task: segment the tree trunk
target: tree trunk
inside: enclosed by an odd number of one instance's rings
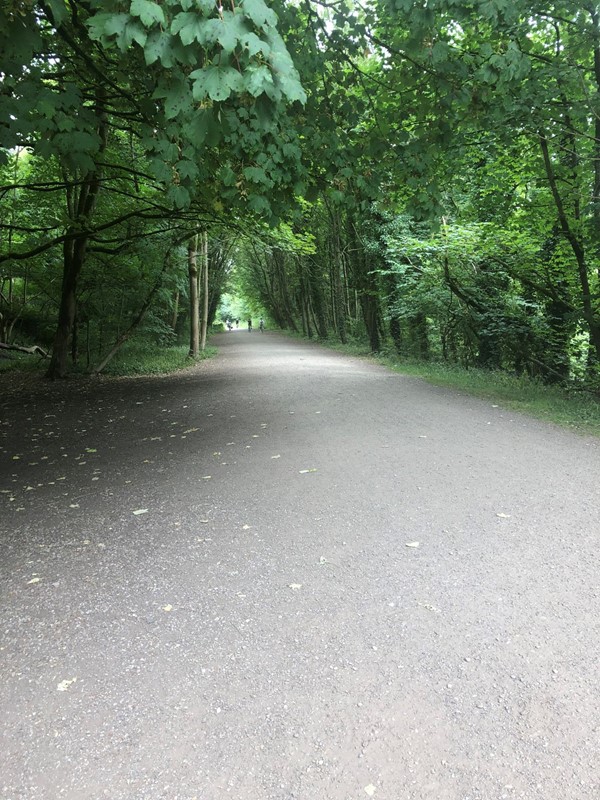
[[[595,360],[600,361],[600,325],[595,315],[584,247],[582,242],[575,233],[569,222],[559,190],[548,148],[548,141],[545,133],[540,130],[539,137],[546,173],[558,215],[561,231],[571,247],[577,264],[583,309],[583,315],[587,324],[591,343],[594,349]]]
[[[171,321],[171,327],[174,333],[176,331],[178,319],[180,293],[178,289],[175,293],[173,311]]]
[[[194,235],[188,242],[188,268],[189,290],[190,314],[190,341],[189,356],[193,358],[198,358],[200,346],[199,329],[199,286],[197,260],[198,235]]]
[[[331,216],[331,221],[332,225],[331,234],[332,260],[331,258],[333,306],[335,313],[335,319],[337,331],[341,342],[345,344],[347,340],[345,310],[344,293],[342,283],[342,273],[343,269],[341,248],[340,227],[339,214],[335,211]]]
[[[88,172],[80,181],[67,182],[67,207],[71,223],[67,231],[67,236],[63,248],[63,276],[58,321],[50,365],[46,375],[50,379],[62,378],[66,376],[70,338],[72,334],[76,311],[78,280],[83,267],[90,233],[76,233],[89,225],[96,206],[101,184],[101,170],[97,165],[92,172]],[[96,98],[96,112],[98,119],[98,132],[101,143],[97,158],[100,160],[106,148],[108,132],[108,122],[104,107],[104,91],[98,88]]]
[[[203,304],[201,326],[201,335],[200,348],[203,352],[206,347],[209,307],[209,270],[208,247],[208,235],[205,230],[202,234],[202,264],[203,286]]]
[[[66,377],[68,366],[69,345],[76,313],[76,294],[78,279],[83,266],[87,244],[88,237],[85,235],[74,239],[67,239],[64,244],[63,251],[63,275],[58,322],[53,345],[51,361],[46,376],[52,380]]]

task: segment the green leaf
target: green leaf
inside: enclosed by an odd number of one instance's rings
[[[277,16],[274,11],[267,6],[263,0],[242,0],[241,5],[242,10],[245,16],[249,18],[258,28],[264,28],[266,25],[274,27],[277,23]]]
[[[224,67],[210,65],[191,73],[190,77],[193,82],[193,95],[195,100],[199,101],[204,100],[207,96],[214,101],[222,101],[228,98],[232,92],[240,92],[243,87],[243,79],[241,73],[229,65]]]
[[[144,48],[144,53],[146,64],[150,65],[159,60],[164,67],[169,68],[174,67],[173,52],[171,47],[172,41],[172,37],[166,32],[159,30],[154,30],[149,35]]]
[[[190,195],[187,189],[180,185],[172,185],[167,192],[168,197],[173,203],[176,208],[183,209],[188,207],[190,203]]]
[[[254,97],[256,97],[273,89],[273,78],[270,70],[264,64],[257,67],[250,67],[244,71],[244,87],[246,91]]]
[[[182,12],[175,17],[171,26],[171,32],[174,36],[178,34],[181,41],[186,47],[196,42],[200,44],[204,47],[209,47],[216,43],[222,30],[222,25],[219,19],[205,19],[196,13],[190,12]]]
[[[188,83],[182,80],[180,81],[173,81],[171,85],[167,86],[162,86],[156,89],[153,96],[156,98],[164,98],[164,105],[165,115],[167,119],[175,119],[180,113],[190,111],[192,107],[192,95]]]
[[[132,16],[139,17],[144,26],[149,27],[155,24],[165,24],[165,17],[162,8],[156,3],[149,0],[132,0],[130,8],[130,13]]]
[[[255,56],[261,51],[266,59],[271,51],[270,45],[266,42],[261,40],[255,33],[250,32],[240,36],[240,42],[243,48],[248,50],[249,56]]]
[[[48,5],[50,8],[56,25],[59,26],[67,19],[68,15],[68,9],[66,5],[65,0],[48,0]]]
[[[246,178],[254,183],[262,184],[268,186],[269,188],[273,186],[273,181],[268,178],[264,170],[259,167],[245,167],[243,173]]]
[[[181,177],[189,180],[193,180],[197,177],[198,173],[198,168],[196,164],[192,161],[188,160],[182,160],[176,163],[175,168]]]
[[[261,195],[250,195],[248,201],[248,205],[250,209],[256,213],[260,214],[269,215],[271,214],[271,207],[269,202],[266,198]]]
[[[247,37],[249,32],[243,20],[239,14],[234,14],[231,12],[224,12],[220,20],[214,20],[217,24],[217,40],[224,52],[228,53],[233,52],[242,37]]]

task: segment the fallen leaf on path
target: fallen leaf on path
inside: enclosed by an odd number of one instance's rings
[[[85,451],[88,453],[96,453],[97,451],[97,449],[95,448],[85,448]]]
[[[419,438],[425,439],[428,437],[425,435],[419,435],[418,439]]]
[[[215,451],[213,454],[213,456],[220,456],[222,453],[219,451]]]
[[[74,503],[76,504],[70,504],[69,507],[72,508],[78,508],[80,507],[78,503]]]
[[[317,469],[315,468],[311,468],[309,469],[304,469],[299,471],[300,474],[304,474],[308,473],[317,472]]]
[[[322,564],[328,564],[329,562],[330,561],[323,556],[321,556],[319,560],[319,563]]]
[[[435,613],[440,613],[441,609],[430,604],[419,603],[420,606],[426,609]]]
[[[148,513],[149,509],[145,508],[147,509],[138,509],[133,511],[132,513],[135,515],[141,515],[147,513]]]
[[[417,548],[421,545],[420,544],[419,542],[408,542],[404,544],[407,547],[413,548]]]
[[[205,475],[207,476],[202,476],[203,481],[204,480],[208,480],[212,478],[212,476],[210,475]]]
[[[242,528],[243,530],[247,530],[251,528],[251,526],[247,524],[243,525]]]
[[[280,454],[275,455],[271,456],[271,459],[279,459],[281,457]]]
[[[78,680],[75,676],[74,678],[70,679],[66,679],[57,684],[57,691],[61,691],[62,692],[67,691],[71,684],[72,684]]]
[[[27,584],[34,584],[40,582],[40,577],[33,577],[32,579],[27,582]]]
[[[511,517],[512,516],[501,512],[499,513],[497,513],[496,516],[500,518],[506,518],[506,519]]]
[[[162,608],[163,611],[168,612],[172,611],[173,607],[172,605],[168,604]]]
[[[372,784],[370,784],[365,787],[364,788],[365,793],[370,797],[374,796],[374,795],[376,791],[376,787]]]
[[[198,431],[200,429],[197,427],[193,427],[184,431],[184,434],[188,434],[189,433]]]
[[[293,590],[299,590],[302,586],[302,584],[300,583],[292,583],[288,586]]]

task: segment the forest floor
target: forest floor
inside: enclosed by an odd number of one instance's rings
[[[215,337],[220,357],[166,377],[15,384],[14,375],[0,376],[0,799],[5,800],[314,800],[501,800],[597,800],[600,793],[600,594],[598,590],[599,480],[600,442],[379,366],[276,334],[240,331]]]

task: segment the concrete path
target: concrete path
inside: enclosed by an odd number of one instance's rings
[[[240,331],[218,336],[219,358],[174,377],[45,385],[33,393],[0,397],[0,568],[0,799],[5,800],[365,800],[597,800],[600,795],[600,532],[598,443],[492,406],[278,334]]]

